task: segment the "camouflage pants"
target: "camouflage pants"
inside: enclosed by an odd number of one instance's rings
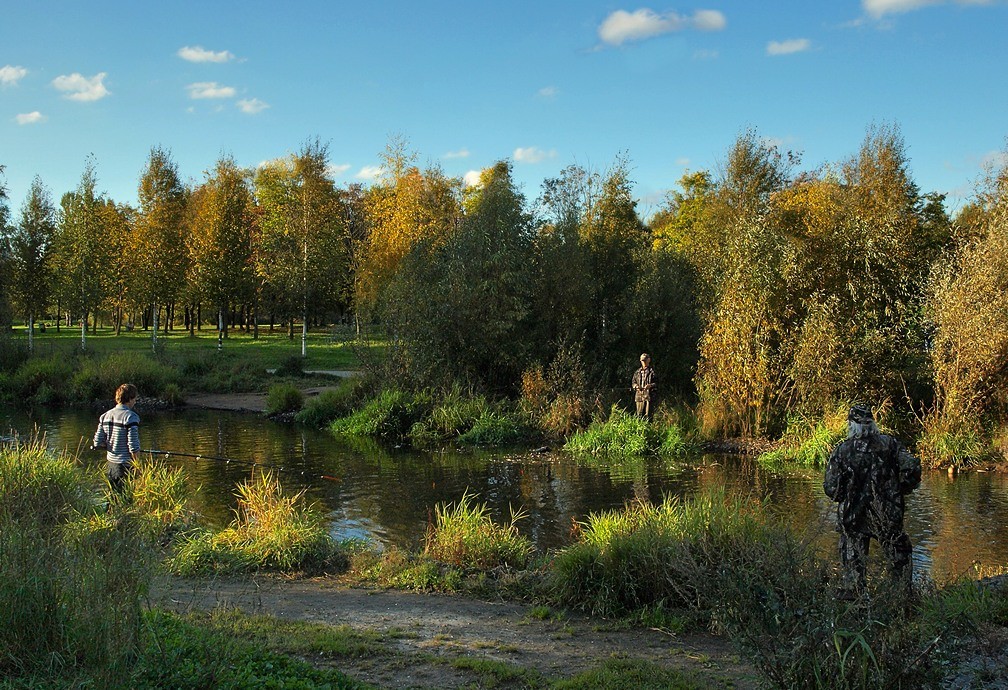
[[[858,589],[863,589],[865,585],[867,560],[871,536],[859,533],[850,534],[842,531],[840,535],[839,550],[845,578],[848,585]],[[904,532],[884,534],[876,538],[883,551],[889,574],[894,581],[909,585],[912,580],[912,545],[908,535]]]

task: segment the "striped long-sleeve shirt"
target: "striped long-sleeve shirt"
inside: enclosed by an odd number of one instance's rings
[[[94,447],[99,448],[105,448],[107,452],[107,461],[117,463],[129,463],[132,459],[132,454],[140,452],[139,430],[140,418],[134,411],[125,405],[120,404],[105,413],[100,417],[98,426],[94,438]]]

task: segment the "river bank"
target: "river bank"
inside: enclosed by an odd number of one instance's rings
[[[678,634],[658,628],[630,627],[620,623],[508,601],[486,601],[455,595],[430,594],[346,587],[334,578],[293,579],[271,576],[209,580],[167,579],[156,583],[151,596],[152,604],[181,614],[230,610],[287,621],[300,621],[346,628],[377,641],[366,655],[348,654],[338,659],[339,668],[349,676],[383,687],[415,687],[438,688],[494,687],[480,678],[487,673],[512,676],[500,685],[507,687],[539,687],[594,669],[613,659],[680,673],[695,680],[695,687],[729,687],[741,690],[760,687],[757,671],[742,659],[727,640],[706,634]],[[324,665],[335,661],[316,658],[307,660]]]

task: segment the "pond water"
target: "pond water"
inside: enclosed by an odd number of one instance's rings
[[[341,441],[324,432],[273,422],[249,414],[190,410],[179,412],[145,412],[140,433],[143,447],[250,461],[277,468],[285,488],[305,491],[329,513],[332,536],[362,538],[384,546],[419,547],[435,504],[457,500],[467,491],[488,504],[495,518],[509,519],[512,507],[528,514],[518,525],[542,549],[568,544],[572,524],[594,511],[619,507],[636,498],[658,501],[665,495],[690,496],[705,488],[723,488],[727,493],[758,497],[799,531],[831,548],[837,539],[833,527],[834,505],[823,495],[819,470],[772,471],[745,457],[707,455],[685,462],[668,463],[658,460],[606,463],[560,453],[451,451],[430,453],[393,449],[371,441]],[[906,526],[914,545],[915,571],[930,572],[936,580],[971,572],[973,563],[1008,566],[1008,475],[985,473],[963,473],[951,478],[944,472],[925,472],[921,487],[908,498]],[[184,467],[193,488],[194,506],[209,524],[223,526],[233,517],[235,484],[251,476],[250,465],[208,459],[178,458],[167,461]],[[99,413],[74,411],[30,415],[0,408],[0,429],[27,435],[39,427],[52,448],[88,449]],[[81,461],[95,468],[103,467],[103,453],[81,450]]]

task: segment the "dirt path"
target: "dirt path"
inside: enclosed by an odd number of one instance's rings
[[[263,413],[266,408],[266,393],[193,393],[185,396],[185,406],[206,409],[258,413]],[[300,389],[306,399],[317,396],[326,389],[335,388],[335,386],[313,386]]]
[[[339,659],[338,667],[350,676],[384,687],[457,688],[474,684],[473,675],[452,665],[449,660],[463,658],[493,660],[538,671],[548,678],[564,678],[595,666],[612,657],[642,659],[667,667],[696,672],[712,687],[758,688],[755,671],[740,659],[725,640],[705,635],[673,635],[659,630],[606,628],[606,621],[568,614],[542,621],[532,616],[530,606],[506,602],[486,602],[462,597],[364,589],[347,589],[324,579],[294,580],[258,578],[225,580],[172,580],[160,586],[153,596],[153,604],[180,612],[227,607],[238,608],[246,613],[350,627],[357,631],[386,632],[395,657]]]

